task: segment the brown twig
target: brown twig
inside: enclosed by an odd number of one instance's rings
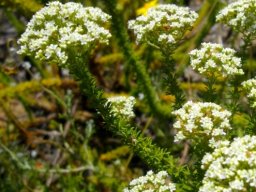
[[[181,154],[181,157],[179,161],[179,165],[183,165],[187,160],[187,156],[189,151],[189,143],[187,142],[184,143],[184,148]]]

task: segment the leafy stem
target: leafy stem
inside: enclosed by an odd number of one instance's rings
[[[109,1],[104,1],[105,4],[108,9],[109,12],[112,17],[112,29],[114,34],[118,41],[119,46],[122,50],[124,55],[124,57],[128,64],[132,66],[131,68],[137,75],[138,80],[141,88],[153,113],[159,116],[164,117],[170,117],[171,113],[171,106],[166,106],[162,104],[155,90],[152,85],[151,80],[147,72],[145,67],[138,59],[135,55],[131,47],[130,41],[122,19],[123,19],[121,14],[117,11],[116,6],[117,3],[116,0],[107,0]]]
[[[182,178],[186,175],[187,176],[191,174],[182,167],[177,166],[178,162],[167,150],[159,148],[159,147],[152,143],[152,139],[144,136],[137,128],[133,126],[128,122],[111,112],[111,105],[103,96],[103,91],[97,87],[94,79],[91,74],[88,70],[87,64],[83,61],[82,57],[77,57],[73,55],[69,61],[70,64],[68,65],[71,73],[75,79],[79,82],[82,93],[87,95],[94,105],[97,111],[102,117],[106,128],[121,139],[125,145],[128,145],[134,152],[137,155],[150,167],[156,170],[156,171],[165,170],[171,175],[175,182],[181,182]],[[180,174],[185,175],[181,176]]]

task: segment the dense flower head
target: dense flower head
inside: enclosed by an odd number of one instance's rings
[[[229,118],[231,117],[231,113],[220,106],[214,103],[206,102],[195,102],[189,101],[183,105],[183,107],[173,112],[177,119],[173,126],[178,131],[175,137],[175,141],[179,141],[185,139],[195,140],[202,139],[209,140],[209,146],[214,147],[219,144],[217,143],[224,138],[225,138],[227,131],[231,129],[231,124],[230,126]]]
[[[136,99],[132,96],[128,97],[124,96],[114,96],[109,98],[108,97],[108,102],[110,102],[112,106],[112,112],[115,114],[128,119],[133,118],[135,115],[133,111],[133,108],[135,104]]]
[[[246,37],[246,38],[250,38],[247,40],[253,40],[256,36],[256,11],[255,13],[256,5],[256,0],[238,0],[230,4],[222,10],[220,12],[216,17],[217,21],[221,22],[226,24],[235,30],[235,31],[243,33]]]
[[[143,15],[136,18],[136,20],[130,20],[127,27],[135,32],[137,42],[139,43],[143,42],[156,45],[162,49],[167,48],[173,49],[176,45],[182,38],[187,30],[190,30],[198,16],[196,12],[190,10],[189,8],[181,7],[171,4],[162,4],[149,9],[146,15]]]
[[[235,50],[234,50],[230,48],[224,48],[222,45],[213,43],[202,43],[201,49],[195,49],[190,52],[190,60],[192,68],[198,71],[199,73],[207,76],[212,75],[219,75],[223,77],[225,77],[229,75],[239,75],[244,74],[242,69],[241,68],[241,59],[235,56]]]
[[[28,24],[26,30],[22,35],[18,42],[21,46],[19,53],[22,54],[32,55],[37,59],[43,61],[55,61],[60,64],[65,64],[69,56],[69,51],[71,50],[77,53],[87,52],[97,43],[107,44],[111,35],[108,30],[103,27],[102,26],[110,20],[110,16],[103,12],[98,8],[84,7],[80,4],[71,2],[65,4],[55,1],[56,2],[51,2],[45,7],[36,13],[32,18]]]
[[[202,168],[206,170],[205,176],[203,180],[203,184],[199,191],[200,192],[240,192],[255,191],[256,189],[256,136],[251,136],[247,135],[240,138],[235,138],[233,142],[224,141],[211,153],[207,153],[202,160]]]
[[[175,185],[172,183],[171,183],[167,172],[165,171],[161,171],[156,174],[152,171],[148,171],[146,175],[135,179],[130,182],[128,188],[126,188],[125,187],[124,192],[174,192],[176,189]]]
[[[256,79],[250,79],[248,80],[243,82],[242,85],[243,89],[247,92],[247,96],[252,102],[252,107],[256,107]]]

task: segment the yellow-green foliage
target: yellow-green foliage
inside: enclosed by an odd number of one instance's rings
[[[33,13],[34,13],[42,8],[42,5],[35,0],[1,0],[0,5],[3,6],[15,9],[19,8],[20,9],[26,12],[27,11]]]
[[[101,155],[100,158],[101,160],[106,161],[114,160],[126,155],[130,152],[130,150],[128,146],[120,146],[122,147],[118,147],[118,148],[108,152]]]
[[[3,87],[0,91],[0,99],[7,98],[18,97],[16,96],[24,94],[28,93],[42,91],[44,87],[47,88],[55,87],[59,87],[64,84],[74,85],[75,83],[71,80],[65,80],[67,81],[57,78],[51,78],[47,79],[44,79],[40,81],[32,80],[34,81],[29,81],[17,84],[16,86],[11,86],[4,88]]]
[[[256,118],[255,111],[247,104],[246,93],[240,91],[241,84],[245,79],[255,77],[256,63],[252,48],[238,47],[243,44],[239,36],[235,36],[227,30],[216,24],[215,16],[223,5],[223,1],[217,0],[207,0],[203,1],[191,0],[190,3],[199,7],[192,7],[199,15],[191,31],[187,31],[174,52],[164,56],[161,50],[149,45],[135,43],[135,34],[127,29],[127,22],[134,19],[139,15],[144,15],[148,9],[162,3],[166,4],[171,2],[185,7],[187,1],[171,0],[151,0],[147,1],[143,0],[132,1],[126,0],[75,0],[64,0],[60,2],[78,2],[83,4],[101,8],[112,17],[112,27],[107,26],[112,36],[108,45],[104,46],[95,45],[95,52],[90,52],[90,58],[86,56],[81,57],[80,50],[73,51],[68,69],[63,69],[53,61],[38,62],[31,57],[20,57],[14,54],[8,54],[1,65],[0,100],[0,149],[1,175],[0,191],[86,191],[90,192],[105,191],[121,191],[134,178],[140,176],[150,169],[154,171],[167,171],[172,181],[177,184],[177,191],[192,192],[199,191],[205,172],[200,168],[203,155],[210,152],[206,145],[194,145],[188,140],[180,143],[174,142],[175,130],[174,131],[175,117],[171,111],[181,108],[186,101],[213,102],[231,112],[230,123],[233,129],[227,132],[227,137],[230,141],[236,137],[248,134],[255,135],[256,125]],[[237,56],[242,58],[245,75],[241,77],[229,78],[218,78],[211,80],[201,76],[190,68],[189,52],[199,47],[203,41],[212,42],[222,42],[227,47],[236,48]],[[16,31],[17,36],[25,31],[26,24],[32,15],[50,1],[34,0],[0,0],[0,5],[4,7],[4,12],[8,21]],[[137,99],[133,110],[135,117],[127,121],[111,113],[112,105],[105,99],[116,95],[133,96]],[[8,57],[12,57],[12,64],[18,64],[9,71]],[[199,138],[197,142],[204,144],[203,139]],[[37,80],[36,74],[40,74],[41,79]],[[165,24],[162,29],[170,29]],[[68,52],[73,49],[70,43]],[[29,60],[29,65],[22,65]],[[64,21],[69,21],[67,16]]]

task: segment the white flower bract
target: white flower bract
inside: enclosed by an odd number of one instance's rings
[[[71,2],[64,4],[56,1],[50,3],[35,14],[27,25],[26,31],[22,35],[18,42],[21,46],[19,53],[22,54],[32,55],[37,59],[43,61],[55,61],[60,64],[65,64],[69,56],[70,49],[71,50],[77,53],[86,52],[90,51],[93,46],[98,43],[107,44],[111,35],[108,30],[103,27],[103,24],[109,22],[110,16],[102,11],[98,8],[84,7],[80,4]]]
[[[205,176],[203,180],[203,184],[199,191],[200,192],[220,192],[227,191],[231,192],[248,191],[255,191],[256,189],[256,136],[251,136],[247,135],[240,138],[235,138],[233,142],[224,141],[211,153],[207,153],[202,160],[202,168],[206,170]]]
[[[230,126],[229,118],[231,117],[231,113],[220,106],[214,103],[206,102],[195,102],[189,101],[184,104],[182,108],[175,111],[173,113],[176,117],[177,121],[174,123],[173,127],[178,131],[175,137],[175,141],[179,141],[185,139],[195,140],[200,139],[204,139],[209,140],[209,147],[213,147],[217,146],[219,141],[225,138],[227,131],[231,129],[231,124]]]
[[[165,171],[161,171],[155,174],[153,171],[148,171],[146,175],[135,179],[130,182],[128,188],[125,188],[123,192],[167,192],[174,192],[176,189],[175,185],[172,183],[171,182],[167,172]]]
[[[177,43],[181,40],[187,30],[190,30],[198,16],[198,14],[188,8],[182,7],[177,6],[172,4],[163,4],[149,9],[146,15],[143,15],[136,18],[136,20],[130,20],[127,27],[135,32],[137,43],[142,43],[142,42],[156,45],[162,49],[171,49],[175,48]]]
[[[244,34],[248,40],[252,40],[255,39],[256,35],[256,11],[255,13],[256,5],[256,0],[238,0],[230,4],[222,10],[219,13],[216,17],[216,20],[225,24],[226,24],[235,30],[235,31],[240,32]]]
[[[255,109],[256,105],[256,79],[250,79],[248,80],[243,82],[242,85],[243,89],[247,92],[247,97],[250,99],[252,103],[252,107],[254,107]]]
[[[134,117],[135,115],[133,111],[133,108],[136,100],[135,99],[133,96],[128,97],[124,96],[116,96],[108,98],[108,102],[110,102],[112,106],[112,111],[113,113],[122,117],[128,118],[129,119]]]
[[[223,77],[226,77],[232,75],[240,75],[244,74],[243,70],[241,68],[242,64],[241,63],[241,59],[235,56],[235,50],[234,50],[230,48],[225,48],[221,45],[220,44],[208,43],[202,43],[201,49],[195,49],[190,52],[190,59],[191,65],[193,69],[198,71],[199,73],[207,76],[211,74],[217,74]]]

